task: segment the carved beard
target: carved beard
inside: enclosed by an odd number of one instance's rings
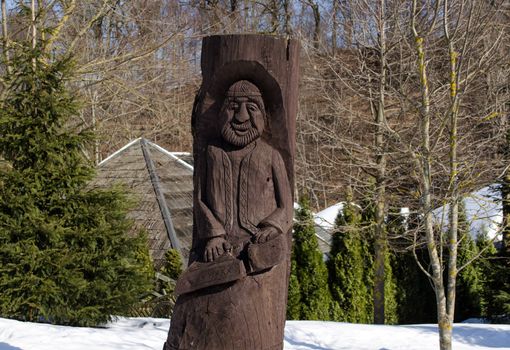
[[[222,135],[225,140],[231,144],[236,145],[234,146],[242,147],[246,146],[255,140],[260,137],[260,133],[258,129],[252,126],[248,130],[244,135],[238,135],[235,130],[230,123],[226,123],[222,131]]]

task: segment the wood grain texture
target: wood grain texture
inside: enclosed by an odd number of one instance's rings
[[[203,41],[202,56],[203,83],[196,97],[192,120],[194,143],[194,212],[193,243],[189,267],[182,275],[178,290],[180,294],[176,303],[167,340],[163,349],[258,350],[283,348],[293,209],[293,167],[295,143],[295,119],[297,106],[298,44],[294,41],[270,36],[254,35],[207,36]]]

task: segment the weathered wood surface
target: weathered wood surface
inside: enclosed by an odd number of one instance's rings
[[[193,244],[189,267],[178,282],[179,297],[176,303],[165,349],[255,350],[282,349],[285,321],[293,206],[293,166],[295,143],[295,118],[297,109],[298,45],[295,41],[270,36],[252,35],[209,36],[203,40],[202,55],[203,84],[196,98],[192,119],[194,142],[194,211]]]

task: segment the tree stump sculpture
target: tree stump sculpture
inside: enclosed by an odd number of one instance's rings
[[[295,118],[297,105],[298,47],[295,41],[260,35],[209,36],[203,40],[202,67],[203,82],[196,99],[192,118],[195,168],[194,179],[194,218],[193,243],[189,266],[177,283],[176,290],[178,297],[171,320],[171,326],[164,349],[253,350],[282,349],[284,332],[293,210],[293,169]]]

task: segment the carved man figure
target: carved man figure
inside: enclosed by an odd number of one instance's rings
[[[234,248],[247,241],[262,243],[288,230],[292,218],[289,214],[290,189],[284,164],[278,151],[260,138],[264,130],[266,118],[265,106],[259,90],[253,83],[243,80],[235,83],[228,90],[220,117],[223,124],[221,143],[209,145],[207,152],[207,169],[205,192],[199,203],[201,212],[205,220],[198,222],[200,238],[207,239],[204,254],[204,261],[211,261],[224,252],[232,244]]]
[[[200,261],[190,265],[188,276],[200,276],[200,270],[207,271],[207,276],[188,280],[189,290],[179,296],[172,316],[171,327],[165,349],[208,349],[212,350],[243,349],[249,350],[282,349],[286,299],[286,262],[284,258],[288,254],[287,235],[292,223],[292,202],[289,182],[281,154],[262,138],[268,117],[261,92],[252,82],[241,80],[231,85],[226,94],[219,116],[221,126],[221,138],[210,143],[205,150],[205,155],[197,165],[199,179],[195,202],[195,217],[196,231],[193,244],[194,252]],[[234,266],[236,273],[229,267],[223,270],[226,265]]]

